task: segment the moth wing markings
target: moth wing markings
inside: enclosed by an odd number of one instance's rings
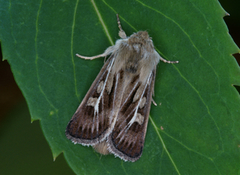
[[[147,128],[148,121],[151,103],[152,98],[152,94],[154,86],[155,76],[156,71],[155,69],[150,73],[147,84],[145,82],[145,87],[143,91],[142,95],[139,99],[134,102],[132,102],[135,94],[141,85],[140,81],[137,82],[137,86],[128,86],[123,95],[127,96],[122,102],[121,108],[118,114],[117,121],[111,133],[107,138],[109,146],[109,151],[126,161],[134,161],[138,160],[141,156],[144,144],[145,136]],[[143,118],[143,122],[137,120],[137,118],[140,114]],[[142,104],[141,101],[143,98],[145,101],[145,105]]]
[[[114,56],[112,54],[104,65],[95,80],[92,84],[89,90],[79,106],[72,118],[68,124],[65,132],[68,139],[72,140],[75,143],[79,143],[85,145],[94,145],[100,142],[109,134],[111,122],[109,120],[108,114],[110,114],[111,109],[108,108],[110,102],[111,104],[111,99],[105,99],[102,97],[109,97],[103,94],[106,93],[105,89],[107,80],[111,73],[111,69],[115,60]],[[99,86],[101,82],[103,82],[102,89],[99,94]]]
[[[140,118],[143,117],[140,113],[138,113],[140,108],[143,108],[146,103],[146,97],[144,95],[145,92],[147,87],[149,86],[149,83],[151,79],[151,76],[149,76],[148,80],[144,87],[143,93],[142,93],[140,98],[139,99],[135,104],[135,106],[132,110],[131,113],[129,113],[126,117],[125,115],[125,120],[130,119],[128,118],[132,117],[130,121],[124,126],[124,130],[123,128],[122,131],[118,134],[117,138],[119,138],[123,132],[125,136],[126,132],[130,127],[131,127],[134,122],[136,122],[141,125],[143,123],[143,119]],[[123,123],[119,126],[121,126],[125,123],[121,122]],[[121,137],[121,141],[123,138],[124,137]],[[142,104],[143,103],[145,104]]]

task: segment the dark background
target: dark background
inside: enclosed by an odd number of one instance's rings
[[[0,61],[0,159],[1,163],[0,168],[0,173],[4,169],[4,174],[15,174],[16,171],[19,174],[71,174],[73,173],[67,165],[61,153],[61,155],[53,162],[51,151],[40,129],[39,121],[34,121],[31,125],[31,120],[25,100],[13,77],[10,66],[6,60],[5,61]],[[240,4],[240,0],[220,0],[222,7],[231,15],[229,16],[223,17],[229,29],[229,32],[236,44],[240,47],[240,12],[239,8]],[[16,147],[16,149],[4,150],[9,148],[7,143],[5,144],[1,143],[5,137],[9,137],[9,144]],[[240,65],[240,54],[236,53],[234,56]],[[7,170],[6,167],[10,164],[14,165],[12,169]],[[26,131],[22,131],[23,124],[27,129]],[[16,137],[13,142],[10,142],[13,136]],[[21,158],[26,157],[27,155],[28,162]],[[19,129],[13,126],[17,126],[12,123],[18,124]],[[26,140],[21,140],[23,134]],[[7,160],[2,165],[3,159]],[[238,90],[240,93],[240,87],[236,87]],[[26,167],[31,167],[31,169],[28,168],[26,172]],[[1,59],[2,60],[2,53],[0,53]],[[42,164],[38,162],[42,160]],[[26,149],[28,152],[26,155]]]

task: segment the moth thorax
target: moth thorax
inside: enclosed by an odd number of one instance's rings
[[[128,63],[125,68],[126,71],[134,74],[137,72],[138,68],[138,64],[137,64],[133,62],[128,62]]]

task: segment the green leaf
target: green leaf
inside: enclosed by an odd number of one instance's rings
[[[1,10],[0,14],[1,26],[0,30],[3,58],[9,61],[15,78],[27,101],[32,120],[40,120],[42,129],[55,158],[62,152],[70,166],[76,174],[234,174],[240,173],[240,143],[239,139],[240,131],[239,109],[240,103],[239,95],[233,85],[240,85],[240,71],[235,59],[230,55],[240,51],[229,35],[223,18],[226,13],[217,1],[186,0],[152,1],[140,1],[136,0],[120,1],[103,0],[99,1],[35,1],[17,0],[7,1],[1,0]],[[125,162],[111,155],[102,156],[94,152],[92,148],[74,144],[65,137],[65,128],[103,64],[104,58],[91,61],[83,60],[76,57],[76,53],[89,56],[100,54],[119,38],[116,17],[116,13],[119,13],[123,28],[128,35],[141,30],[147,30],[152,38],[156,49],[166,60],[179,60],[179,64],[169,64],[159,63],[157,72],[154,101],[159,104],[157,107],[152,105],[151,114],[142,157],[135,163]]]

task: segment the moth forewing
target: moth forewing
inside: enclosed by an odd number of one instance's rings
[[[152,40],[146,31],[140,31],[127,38],[125,33],[122,29],[118,16],[119,35],[122,39],[117,40],[115,45],[107,48],[103,54],[91,57],[76,55],[81,58],[86,59],[93,59],[110,55],[109,59],[105,63],[77,110],[68,124],[66,130],[66,137],[76,143],[93,146],[95,150],[102,154],[106,154],[111,153],[124,160],[133,162],[137,160],[141,157],[146,133],[148,120],[152,98],[157,64],[161,60],[167,63],[178,63],[165,60],[155,51]]]
[[[98,92],[99,86],[106,86],[107,79],[106,78],[109,73],[114,57],[110,57],[107,61],[102,68],[100,72],[92,84],[86,95],[79,106],[69,123],[66,130],[66,134],[67,138],[71,140],[75,143],[79,143],[85,145],[93,145],[97,144],[103,140],[109,133],[111,129],[109,125],[111,124],[108,117],[104,117],[109,114],[111,109],[105,107],[111,102],[111,99],[107,99],[108,95],[102,91]],[[105,100],[104,107],[102,101]],[[103,89],[103,87],[100,88]]]
[[[140,97],[134,102],[133,101],[134,97],[141,86],[141,82],[135,82],[139,85],[132,89],[131,89],[134,85],[128,87],[125,91],[127,95],[129,91],[130,92],[128,97],[124,98],[126,100],[122,104],[121,108],[119,112],[118,119],[113,130],[107,139],[109,144],[109,150],[119,157],[126,161],[131,161],[133,162],[137,160],[141,157],[147,128],[149,114],[154,84],[155,76],[155,68],[149,75],[148,82],[144,84],[144,88],[142,92]]]

